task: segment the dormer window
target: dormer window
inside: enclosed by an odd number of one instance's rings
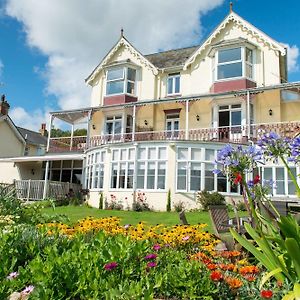
[[[236,47],[238,48],[221,49],[217,51],[216,58],[216,70],[217,68],[216,76],[216,80],[220,80],[229,79],[235,78],[246,77],[253,80],[253,55],[252,50],[245,47]]]
[[[114,68],[107,70],[107,74],[106,95],[110,95],[125,94],[135,95],[136,70],[132,68],[128,67],[120,67],[118,68]]]
[[[180,94],[180,74],[178,73],[174,74],[170,74],[168,77],[167,88],[167,95],[173,95]]]

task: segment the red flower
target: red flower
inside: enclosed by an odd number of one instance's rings
[[[241,183],[242,179],[242,175],[240,173],[236,173],[235,175],[234,184],[236,185],[240,183]]]
[[[221,281],[223,278],[223,276],[221,272],[219,271],[215,271],[211,272],[210,276],[211,280],[216,281]]]
[[[105,264],[104,269],[110,271],[114,269],[118,266],[118,263],[114,262],[110,262],[110,263]]]
[[[217,265],[212,263],[208,263],[210,264],[207,264],[207,268],[210,270],[215,270],[217,267]]]
[[[270,290],[262,290],[260,294],[261,294],[261,297],[265,299],[269,299],[272,298],[273,294],[274,293]]]
[[[253,183],[254,185],[259,183],[260,181],[260,176],[258,175],[256,175],[253,181]]]

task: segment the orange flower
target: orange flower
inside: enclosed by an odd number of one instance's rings
[[[241,280],[237,278],[230,277],[226,277],[225,279],[226,283],[230,286],[231,289],[236,289],[240,288],[243,284]]]
[[[219,264],[219,268],[226,271],[226,270],[229,271],[233,271],[235,269],[235,265],[233,264]]]
[[[261,294],[261,297],[265,299],[269,299],[272,298],[273,294],[274,293],[270,290],[262,290],[260,294]]]
[[[256,277],[254,275],[250,274],[246,274],[243,276],[247,281],[252,282],[256,280]]]
[[[245,276],[247,274],[255,274],[259,273],[259,268],[256,266],[244,266],[246,267],[241,267],[239,271],[239,273],[243,276]]]
[[[242,254],[238,251],[223,251],[221,254],[222,257],[227,258],[236,257],[241,255]]]
[[[214,270],[217,269],[217,265],[212,263],[208,263],[210,264],[207,264],[207,268],[210,270]]]
[[[223,276],[221,272],[219,271],[215,271],[211,272],[210,276],[211,280],[216,281],[221,281],[223,278]]]

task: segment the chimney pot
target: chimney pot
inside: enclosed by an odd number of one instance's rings
[[[10,107],[9,103],[5,100],[5,96],[4,93],[1,97],[0,108],[0,114],[4,115],[8,115],[8,112]]]

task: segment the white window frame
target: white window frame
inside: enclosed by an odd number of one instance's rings
[[[137,154],[137,156],[136,181],[138,178],[138,169],[139,163],[143,163],[145,167],[144,172],[144,181],[143,188],[137,185],[137,190],[140,190],[152,192],[156,191],[159,192],[163,192],[167,190],[167,186],[168,168],[167,161],[168,163],[168,148],[165,146],[142,146],[137,150],[145,149],[145,158],[139,158]],[[154,163],[155,165],[154,184],[154,188],[150,190],[147,186],[148,170],[149,170],[148,166],[150,163]],[[164,189],[162,189],[158,188],[158,181],[159,173],[158,175],[159,165],[160,163],[164,163],[165,165]],[[161,148],[165,149],[166,154],[166,158],[159,158],[159,149]],[[149,153],[150,149],[155,149],[155,158],[149,158]]]
[[[136,77],[137,79],[137,69],[130,66],[125,66],[121,67],[114,67],[107,70],[106,75],[106,81],[105,92],[105,96],[113,96],[126,94],[132,96],[136,96],[137,94],[136,87],[137,89]],[[118,81],[123,81],[123,92],[119,93],[113,93],[109,94],[107,89],[108,87],[108,83],[111,82],[115,82]],[[108,77],[109,71],[113,70],[117,70],[118,69],[123,69],[123,76],[119,78],[109,80]],[[135,71],[135,81],[129,80],[128,77],[128,69],[136,70]],[[128,83],[134,83],[134,93],[128,93],[127,91]]]
[[[104,135],[107,135],[113,137],[118,135],[122,135],[124,132],[124,114],[116,114],[114,115],[108,115],[105,117],[104,126]],[[121,121],[121,132],[119,133],[115,133],[115,124],[117,121]],[[113,124],[113,128],[112,132],[114,133],[109,133],[106,131],[106,127],[107,123],[111,123]],[[113,118],[110,120],[108,120],[108,118]]]
[[[181,74],[179,73],[175,73],[177,74],[169,74],[167,78],[167,96],[169,96],[180,95],[181,93]],[[175,92],[176,86],[176,78],[179,78],[179,91],[177,92]],[[170,78],[172,81],[172,91],[173,92],[169,93],[169,82]]]
[[[219,82],[238,79],[245,78],[246,78],[252,81],[255,80],[254,75],[254,50],[248,47],[242,46],[238,47],[233,47],[222,48],[217,51],[216,52],[215,56],[213,59],[213,68],[212,70],[215,82]],[[227,65],[237,63],[238,63],[241,62],[242,66],[242,72],[241,76],[231,77],[226,78],[218,79],[218,67],[223,65]],[[238,60],[233,60],[233,61],[218,63],[219,58],[219,52],[225,50],[236,49],[238,48],[241,50],[241,58]],[[246,61],[246,49],[252,51],[252,62],[250,62]],[[250,66],[252,70],[252,77],[247,77],[246,74],[246,65]]]

